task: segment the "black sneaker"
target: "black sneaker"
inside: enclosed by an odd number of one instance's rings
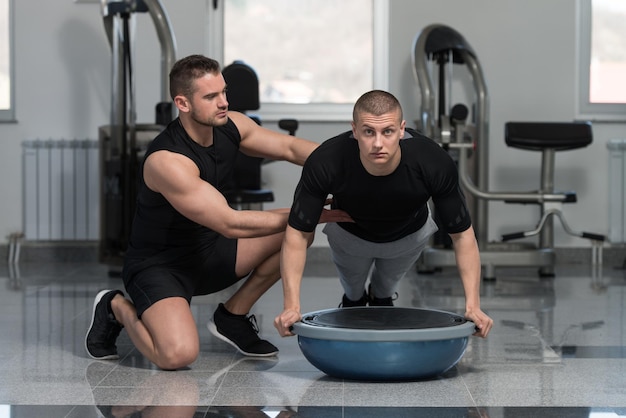
[[[96,295],[93,306],[92,319],[85,340],[85,347],[88,354],[91,358],[101,360],[111,360],[118,359],[119,357],[115,343],[123,327],[114,317],[111,311],[110,305],[112,298],[118,294],[124,295],[120,290],[102,290]]]
[[[344,294],[342,298],[342,302],[340,303],[338,307],[340,308],[355,307],[360,307],[367,306],[368,301],[368,297],[367,292],[366,293],[365,290],[363,295],[359,300],[355,301],[351,300]]]
[[[207,327],[214,336],[232,345],[243,355],[255,357],[267,357],[276,355],[279,351],[274,345],[267,341],[259,338],[258,333],[259,332],[255,316],[237,315],[230,313],[221,302],[214,314],[213,320],[208,323]]]
[[[369,292],[369,306],[394,306],[393,300],[397,299],[397,293],[395,293],[392,297],[382,298],[376,298],[373,294],[371,290],[371,283],[368,288]]]

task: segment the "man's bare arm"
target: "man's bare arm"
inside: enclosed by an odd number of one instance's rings
[[[282,232],[286,226],[289,209],[283,209],[271,211],[238,211],[231,208],[222,194],[210,184],[199,177],[199,171],[195,163],[183,155],[167,151],[157,151],[148,157],[144,166],[144,177],[146,184],[150,189],[163,195],[177,211],[192,221],[207,227],[227,237],[236,238],[257,237]]]

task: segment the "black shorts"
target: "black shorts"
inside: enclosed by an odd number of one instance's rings
[[[237,246],[237,240],[220,236],[211,248],[197,251],[175,260],[160,260],[156,257],[156,262],[137,271],[131,276],[124,276],[125,289],[135,305],[138,318],[153,304],[160,300],[171,297],[183,297],[190,303],[192,296],[211,294],[222,290],[234,284],[242,278],[236,276],[235,269]]]

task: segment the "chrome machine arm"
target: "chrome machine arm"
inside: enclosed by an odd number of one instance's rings
[[[453,29],[442,24],[434,24],[426,27],[416,36],[413,47],[412,56],[414,75],[419,85],[421,94],[421,128],[424,133],[435,140],[447,143],[454,135],[451,131],[450,118],[447,114],[445,99],[445,75],[443,58],[451,55],[453,63],[466,65],[472,78],[475,93],[474,118],[475,122],[474,135],[475,176],[478,189],[483,190],[488,190],[489,138],[489,104],[486,84],[481,67],[472,48],[462,35]],[[488,207],[483,193],[479,193],[471,209],[473,221],[478,241],[486,243],[488,236]],[[438,61],[439,67],[439,87],[438,114],[435,114],[436,94],[427,64],[429,60]]]

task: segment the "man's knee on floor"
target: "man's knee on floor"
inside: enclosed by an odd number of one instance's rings
[[[199,354],[199,346],[195,343],[189,343],[181,342],[179,343],[171,344],[157,354],[157,359],[155,362],[157,366],[165,370],[174,370],[186,367],[193,363],[197,358]]]

